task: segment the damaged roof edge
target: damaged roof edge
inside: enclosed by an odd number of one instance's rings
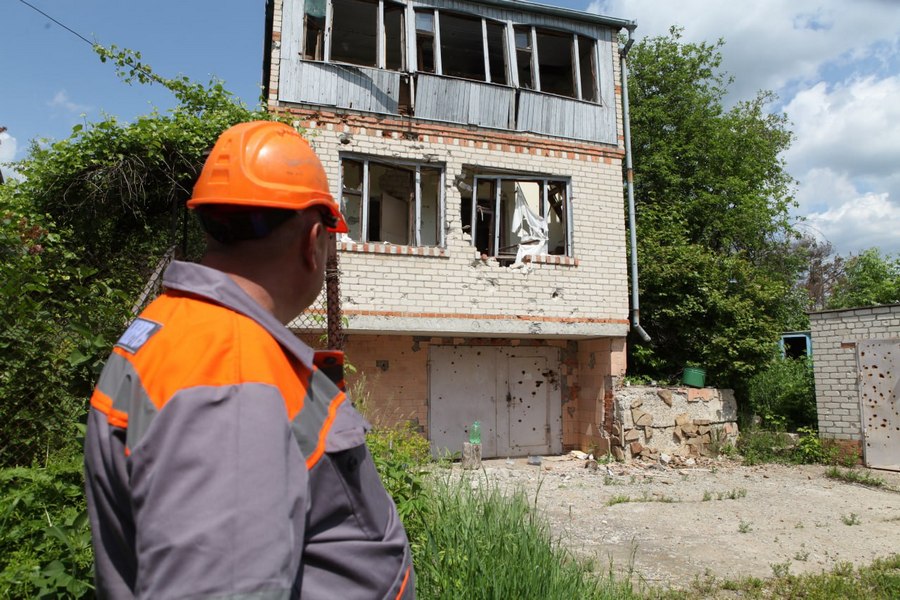
[[[606,16],[598,14],[560,7],[552,6],[525,0],[474,0],[474,3],[497,6],[503,8],[542,13],[555,16],[577,20],[597,23],[618,28],[623,28],[633,31],[637,25],[636,21]]]

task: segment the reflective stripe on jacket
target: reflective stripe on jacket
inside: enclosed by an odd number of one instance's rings
[[[314,352],[220,272],[194,264],[174,262],[165,274],[166,293],[151,304],[128,328],[112,352],[93,395],[85,445],[86,486],[94,543],[97,592],[100,597],[121,598],[391,598],[415,596],[408,542],[392,501],[380,483],[365,442],[366,423],[334,383],[314,365]]]

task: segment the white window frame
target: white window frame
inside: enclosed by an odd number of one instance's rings
[[[366,0],[377,6],[376,40],[376,62],[371,68],[387,69],[387,43],[384,13],[386,4],[403,7],[403,14],[404,22],[401,27],[401,36],[408,35],[408,22],[412,10],[410,6],[397,1],[385,0]],[[328,63],[333,62],[331,58],[331,34],[333,27],[334,13],[333,0],[326,0],[326,8],[324,36],[323,62]],[[409,54],[406,41],[401,37],[400,43],[402,64],[399,71],[405,71],[410,68],[409,64]],[[304,17],[301,26],[301,40],[300,57],[306,57],[306,22]],[[302,14],[306,15],[304,2]],[[304,58],[304,60],[313,60]]]
[[[414,213],[415,225],[413,232],[413,239],[407,246],[421,247],[422,209],[422,195],[421,172],[423,168],[440,171],[438,182],[438,212],[437,217],[438,243],[436,247],[446,248],[446,213],[445,190],[446,165],[442,163],[433,163],[421,161],[407,160],[349,153],[343,153],[339,155],[340,165],[340,193],[342,202],[344,191],[344,160],[350,160],[363,164],[363,169],[361,181],[360,234],[361,239],[352,241],[360,243],[385,243],[380,240],[368,240],[369,222],[369,203],[370,199],[369,182],[369,168],[371,163],[388,166],[407,167],[415,167],[414,183],[415,205]]]

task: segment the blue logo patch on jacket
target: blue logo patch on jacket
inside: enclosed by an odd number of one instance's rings
[[[137,352],[156,332],[162,328],[161,324],[139,317],[134,320],[125,331],[115,345],[120,347],[133,354]]]

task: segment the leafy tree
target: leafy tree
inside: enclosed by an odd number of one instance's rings
[[[631,87],[630,94],[637,211],[642,322],[654,341],[649,345],[631,344],[631,367],[637,373],[670,380],[687,364],[696,363],[707,368],[711,384],[741,388],[745,379],[771,358],[780,332],[802,322],[803,297],[793,286],[803,261],[789,249],[793,233],[788,216],[793,183],[780,156],[792,139],[784,115],[768,114],[765,109],[773,96],[766,92],[727,111],[721,103],[731,80],[719,71],[722,43],[682,43],[680,29],[672,28],[667,36],[645,39],[635,45],[630,55]]]
[[[85,413],[87,400],[103,359],[132,312],[132,307],[162,257],[182,235],[184,202],[203,161],[203,154],[225,128],[242,121],[273,118],[265,111],[247,109],[215,80],[206,85],[179,78],[162,78],[141,62],[139,53],[95,47],[102,60],[112,61],[124,81],[162,85],[174,93],[178,106],[164,114],[157,111],[126,124],[110,116],[94,124],[76,126],[69,138],[47,145],[32,143],[28,157],[16,165],[24,179],[0,185],[0,428],[0,466],[45,462],[48,456],[76,445],[74,429]]]
[[[814,237],[803,235],[794,243],[792,251],[804,258],[804,267],[800,275],[799,284],[806,293],[808,300],[806,309],[813,311],[825,309],[835,286],[840,279],[844,277],[844,260],[841,256],[833,255],[833,245],[829,242],[821,242]]]
[[[827,302],[827,308],[832,309],[857,307],[884,304],[900,303],[900,258],[894,258],[889,255],[882,255],[878,249],[872,248],[846,260],[843,276],[838,279]]]

